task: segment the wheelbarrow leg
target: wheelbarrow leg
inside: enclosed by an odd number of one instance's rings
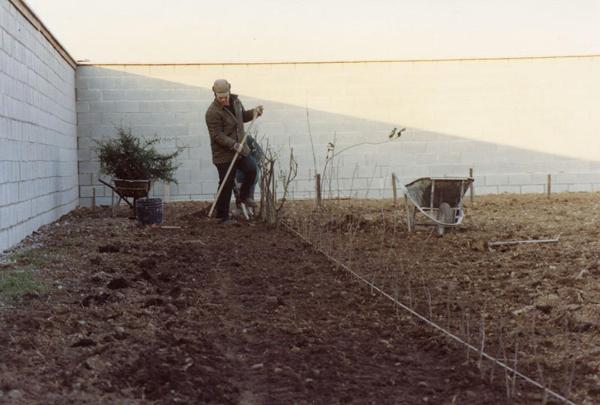
[[[454,223],[454,211],[450,205],[443,201],[440,205],[438,212],[438,220],[445,223]],[[445,228],[444,225],[437,225],[436,228],[438,236],[443,236],[445,232]]]

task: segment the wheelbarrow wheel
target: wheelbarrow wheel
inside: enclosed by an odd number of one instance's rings
[[[445,223],[454,223],[454,213],[452,207],[448,203],[442,202],[440,205],[438,212],[438,220]],[[445,232],[445,225],[437,225],[437,236],[443,236]]]

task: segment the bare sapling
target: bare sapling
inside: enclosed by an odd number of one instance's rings
[[[378,142],[365,142],[353,144],[340,149],[336,152],[336,139],[338,133],[334,132],[333,141],[328,143],[324,166],[323,168],[321,180],[321,188],[322,190],[326,180],[328,181],[329,187],[329,196],[331,197],[332,190],[333,170],[333,162],[336,157],[350,149],[361,146],[369,145],[372,146],[385,144],[398,141],[406,128],[402,128],[398,131],[397,128],[393,128],[386,140]],[[370,187],[372,182],[372,178],[368,186],[366,199],[368,195],[368,190]],[[327,168],[331,169],[329,175],[327,173]],[[377,167],[376,166],[373,176],[375,175]],[[308,109],[307,111],[307,121],[308,119]],[[311,144],[312,142],[312,134],[311,136]],[[309,134],[310,132],[310,125],[309,127]],[[339,170],[337,172],[339,175]]]
[[[365,195],[365,199],[368,198],[370,190],[371,190],[372,186],[372,184],[377,173],[377,171],[379,167],[378,165],[375,165],[373,172],[371,176],[368,181],[367,185],[367,189]]]
[[[467,340],[468,343],[471,344],[471,340],[470,321],[470,316],[468,310],[465,314],[465,324]],[[467,361],[470,361],[470,354],[471,350],[467,347]]]
[[[429,313],[429,317],[432,321],[433,319],[433,310],[431,292],[429,288],[430,287],[425,286],[424,289],[425,295],[427,300]]]
[[[298,165],[293,153],[293,148],[290,148],[290,155],[288,168],[279,172],[280,183],[283,189],[282,198],[277,203],[277,185],[275,173],[276,164],[278,159],[277,155],[272,149],[268,142],[263,149],[263,156],[259,163],[261,172],[260,186],[261,192],[261,207],[259,213],[260,218],[267,223],[273,225],[277,224],[282,210],[287,200],[290,190],[290,186],[297,175]]]
[[[415,310],[414,305],[412,288],[411,287],[411,281],[409,278],[407,284],[408,294],[408,298],[409,308]]]
[[[513,359],[513,374],[511,380],[511,392],[513,396],[516,396],[517,390],[516,392],[517,387],[516,382],[517,384],[517,376],[518,354],[518,339],[516,339],[515,342],[514,354]]]
[[[481,324],[480,333],[481,337],[480,344],[480,351],[479,358],[477,364],[478,367],[483,376],[483,366],[482,362],[483,358],[483,355],[485,348],[486,333],[485,328],[485,307],[481,314]]]

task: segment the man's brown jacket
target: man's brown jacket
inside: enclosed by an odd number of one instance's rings
[[[205,118],[211,141],[212,157],[213,163],[218,164],[230,162],[233,160],[235,153],[233,147],[235,143],[241,143],[244,133],[244,128],[243,123],[253,119],[254,110],[245,110],[237,95],[231,93],[230,98],[230,105],[232,105],[235,115],[227,108],[220,105],[216,99],[211,104],[206,112]],[[248,156],[250,149],[245,144],[242,153],[243,156]]]

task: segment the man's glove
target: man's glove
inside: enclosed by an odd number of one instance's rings
[[[256,107],[255,108],[256,116],[258,117],[262,115],[263,113],[263,107],[264,106],[260,105]]]

